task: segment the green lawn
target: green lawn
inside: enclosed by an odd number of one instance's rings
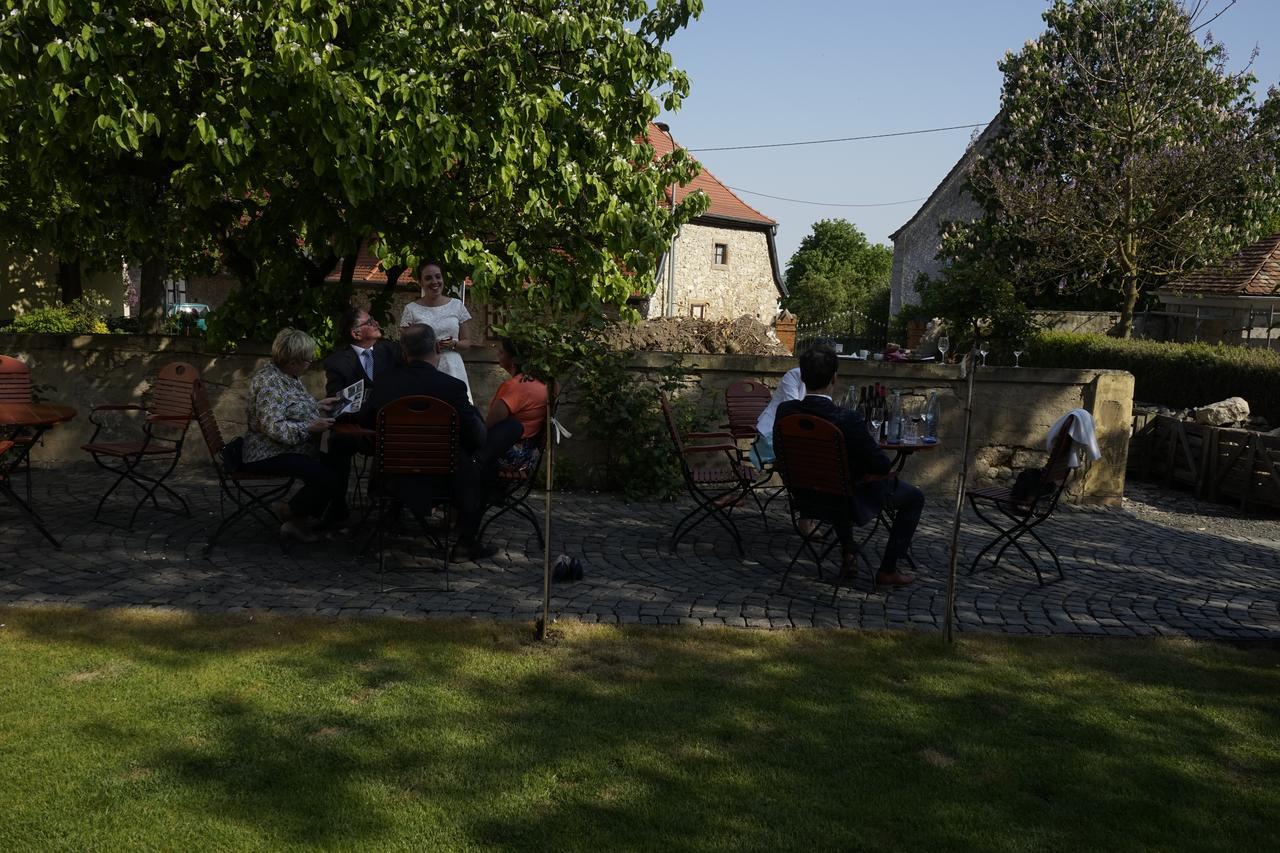
[[[897,634],[564,627],[551,644],[533,644],[524,624],[205,618],[127,612],[0,610],[0,849],[372,847],[409,849],[714,850],[1280,850],[1280,652],[1178,642],[966,639],[951,651],[933,637]]]

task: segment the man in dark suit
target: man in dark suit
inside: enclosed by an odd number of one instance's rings
[[[389,372],[401,362],[400,348],[395,342],[383,340],[380,326],[365,309],[355,306],[347,309],[337,321],[338,347],[322,361],[326,375],[326,397],[335,397],[344,389],[360,380],[365,382],[364,407],[368,406],[375,379]],[[372,446],[369,441],[334,433],[329,437],[328,448],[335,471],[339,473],[341,494],[345,500],[352,457],[357,453],[372,454]],[[348,512],[345,505],[334,509],[336,518],[347,518]],[[353,420],[359,413],[347,413],[338,420]]]
[[[914,576],[897,568],[897,561],[907,555],[923,509],[924,497],[920,489],[891,475],[892,462],[868,431],[862,413],[835,405],[831,396],[838,363],[834,348],[818,344],[800,356],[801,378],[806,389],[806,396],[800,400],[787,401],[778,406],[777,421],[794,414],[805,414],[831,422],[840,429],[845,442],[850,480],[854,485],[855,495],[849,508],[852,521],[860,526],[875,518],[882,509],[888,509],[894,516],[876,580],[877,585],[904,586],[914,582]],[[851,570],[855,556],[850,549],[852,535],[848,526],[837,525],[837,534],[845,548],[845,570]],[[775,427],[775,448],[779,440]]]
[[[466,385],[461,381],[438,370],[435,332],[429,325],[417,324],[402,329],[401,346],[406,362],[380,376],[368,403],[361,412],[361,423],[368,428],[375,428],[378,411],[390,402],[409,396],[425,395],[437,398],[453,407],[458,416],[460,452],[453,481],[450,485],[458,513],[458,539],[453,553],[456,558],[480,559],[496,553],[496,547],[481,545],[476,536],[483,510],[484,491],[479,463],[475,456],[485,443],[486,431],[484,419],[469,400]],[[411,510],[420,513],[430,508],[414,504],[414,483],[401,483],[398,495]]]
[[[340,317],[337,325],[339,345],[323,362],[326,375],[326,397],[335,396],[345,388],[359,380],[366,381],[366,400],[377,379],[400,363],[401,355],[398,344],[383,339],[379,323],[364,309],[354,305]]]

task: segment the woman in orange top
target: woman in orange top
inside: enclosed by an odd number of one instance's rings
[[[499,464],[523,469],[534,461],[539,448],[538,437],[545,426],[547,403],[547,390],[544,383],[525,377],[521,371],[517,350],[510,338],[502,338],[498,356],[499,364],[511,375],[498,389],[490,405],[486,421],[488,432],[485,457],[498,460]]]

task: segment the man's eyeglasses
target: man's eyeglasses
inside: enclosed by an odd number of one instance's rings
[[[356,324],[352,328],[352,332],[365,326],[379,326],[378,321],[371,317],[364,321]]]

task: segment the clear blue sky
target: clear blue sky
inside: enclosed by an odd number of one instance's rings
[[[675,38],[669,49],[692,80],[692,93],[679,112],[663,116],[678,143],[689,148],[797,141],[988,122],[998,110],[1001,79],[996,64],[1007,50],[1016,50],[1043,30],[1043,0],[706,0],[703,16]],[[698,155],[708,169],[730,186],[788,198],[851,204],[894,202],[927,196],[961,155],[972,132],[961,130],[912,137],[753,151],[706,152]],[[1255,47],[1260,51],[1251,68],[1259,80],[1259,101],[1269,85],[1280,85],[1280,0],[1240,0],[1207,29],[1227,48],[1232,71],[1245,67]],[[920,203],[868,208],[815,207],[740,193],[743,200],[780,222],[777,245],[783,266],[817,219],[843,217],[857,224],[872,241],[891,245],[887,236],[911,216]],[[1210,0],[1210,15],[1227,5],[1230,0]]]

